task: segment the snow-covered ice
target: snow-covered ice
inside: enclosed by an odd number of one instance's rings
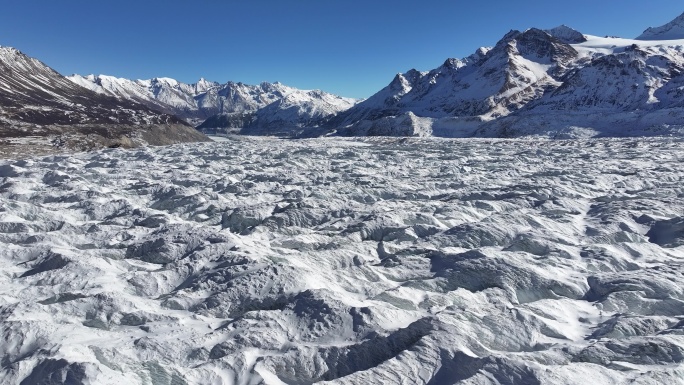
[[[349,141],[321,139],[291,141],[235,137],[220,142],[131,150],[109,149],[92,153],[0,162],[0,384],[308,384],[318,382],[346,384],[684,384],[684,155],[682,139],[663,138],[548,141],[522,140],[366,139]]]

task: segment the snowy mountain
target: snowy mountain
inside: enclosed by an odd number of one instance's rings
[[[352,134],[368,134],[362,130],[371,126],[376,119],[412,113],[416,116],[437,119],[458,116],[481,116],[485,118],[494,118],[507,115],[539,97],[548,89],[558,87],[561,79],[579,57],[579,53],[570,45],[539,29],[531,29],[524,32],[511,31],[492,48],[482,48],[473,55],[463,60],[450,59],[437,69],[424,73],[414,70],[398,75],[389,86],[340,115],[333,122],[338,125],[350,127]]]
[[[149,80],[131,80],[102,75],[97,76],[91,75],[87,76],[73,75],[68,78],[75,83],[97,92],[143,103],[160,110],[171,113],[208,132],[225,131],[244,129],[250,133],[267,133],[277,130],[306,127],[310,128],[321,124],[327,118],[354,105],[357,100],[337,96],[320,91],[305,91],[286,86],[280,83],[264,83],[253,85],[231,82],[220,84],[202,79],[195,84],[187,84],[168,78],[157,78]]]
[[[595,56],[590,62],[575,69],[566,75],[561,86],[547,92],[543,96],[511,115],[483,125],[478,135],[489,136],[549,135],[554,136],[569,134],[578,127],[584,127],[584,133],[620,136],[627,134],[643,135],[682,132],[684,113],[684,41],[669,43],[654,41],[648,45],[631,40],[591,37],[588,42],[576,47],[586,55]],[[602,55],[595,54],[598,48],[611,51]],[[553,117],[553,124],[549,123],[549,117]],[[566,129],[559,131],[559,127]]]
[[[511,31],[492,47],[479,48],[472,56],[461,59],[447,59],[438,69],[422,72],[414,69],[396,76],[388,86],[362,102],[321,92],[300,90],[277,83],[250,85],[231,82],[220,84],[202,79],[192,85],[169,79],[131,80],[102,75],[70,76],[69,80],[102,96],[113,96],[168,114],[176,115],[207,133],[231,133],[292,136],[351,135],[445,136],[449,137],[538,135],[552,137],[678,134],[684,130],[684,108],[681,89],[684,66],[681,59],[684,42],[684,14],[664,26],[648,29],[639,39],[603,38],[584,34],[565,25],[545,30],[533,28],[523,31]]]
[[[672,21],[660,27],[646,29],[643,34],[636,38],[638,40],[673,40],[684,39],[684,13]]]
[[[29,136],[36,135],[40,136],[76,134],[91,135],[116,142],[111,145],[125,145],[137,137],[147,143],[160,143],[179,140],[202,140],[203,136],[197,134],[181,121],[173,116],[152,110],[141,104],[96,93],[72,82],[38,60],[27,56],[14,48],[0,46],[0,125],[3,137]],[[163,135],[156,131],[159,126],[169,127]],[[151,136],[146,134],[154,129],[156,133]],[[65,126],[71,129],[60,128],[56,126]],[[90,128],[81,127],[88,124]],[[171,138],[180,135],[175,139]]]
[[[172,117],[158,114],[140,105],[96,94],[74,84],[38,60],[29,57],[14,48],[0,47],[0,79],[2,111],[3,118],[20,122],[43,124],[67,124],[90,123],[154,124],[172,122],[176,122]]]
[[[317,90],[300,90],[276,84],[263,83],[256,89],[263,89],[268,86],[278,89],[278,98],[265,99],[270,103],[261,106],[257,105],[251,110],[220,113],[208,119],[197,128],[206,133],[215,133],[238,132],[242,134],[255,135],[266,134],[284,136],[318,136],[324,132],[320,127],[330,118],[340,112],[348,109],[356,103],[355,99],[341,97]],[[223,111],[231,111],[225,107]],[[275,99],[272,103],[269,99]]]
[[[341,135],[430,135],[454,137],[471,136],[501,137],[527,135],[538,135],[555,137],[607,135],[611,136],[668,134],[684,132],[684,95],[681,90],[684,70],[683,50],[684,40],[633,40],[617,38],[602,38],[583,34],[565,25],[545,31],[533,28],[523,32],[511,31],[492,48],[482,48],[466,59],[450,59],[435,70],[424,72],[413,70],[397,75],[392,83],[371,97],[332,119],[329,128]],[[664,27],[650,30],[649,37],[677,37],[674,32],[684,19],[684,15]]]

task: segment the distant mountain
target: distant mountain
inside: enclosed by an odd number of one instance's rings
[[[438,68],[425,72],[413,70],[397,75],[391,83],[373,96],[331,119],[328,128],[340,135],[440,136],[455,137],[482,136],[486,137],[533,136],[555,137],[684,134],[684,37],[677,32],[684,23],[684,14],[664,27],[648,30],[641,38],[679,38],[683,40],[632,40],[617,38],[603,38],[583,34],[566,26],[545,30],[510,31],[493,47],[480,48],[475,54],[463,59],[448,59]]]
[[[31,58],[14,48],[0,47],[0,130],[0,137],[4,138],[20,136],[60,136],[64,140],[71,140],[78,146],[79,138],[88,136],[89,145],[116,145],[129,146],[138,143],[163,144],[174,142],[205,140],[205,137],[174,116],[158,112],[133,101],[119,99],[93,92],[70,81],[37,59]]]
[[[223,111],[198,126],[199,130],[209,133],[237,132],[243,134],[259,135],[298,136],[317,136],[325,132],[320,128],[333,116],[352,107],[358,101],[354,99],[341,97],[317,90],[301,90],[284,86],[280,84],[263,83],[259,86],[247,86],[258,91],[250,93],[260,95],[259,91],[270,90],[255,100],[267,100],[267,103],[258,104],[252,109],[237,110],[223,106]]]
[[[230,82],[223,84],[201,80],[194,84],[185,84],[169,78],[157,78],[149,80],[131,80],[102,75],[96,76],[92,75],[86,76],[75,75],[67,77],[73,82],[101,94],[110,95],[139,102],[162,111],[174,114],[207,132],[219,132],[240,131],[253,134],[276,134],[283,131],[287,134],[293,130],[316,127],[335,114],[351,107],[358,101],[354,99],[340,97],[317,90],[306,91],[286,86],[280,83],[262,83],[258,85],[248,85],[241,83]]]
[[[673,40],[684,39],[684,13],[672,21],[660,27],[652,28],[648,28],[643,34],[636,38],[638,40]]]

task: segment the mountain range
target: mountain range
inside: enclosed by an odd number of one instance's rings
[[[596,136],[626,136],[684,134],[684,14],[662,27],[649,28],[635,40],[587,35],[566,26],[545,30],[533,28],[523,31],[512,30],[492,47],[483,47],[464,59],[448,58],[441,66],[429,71],[410,70],[396,75],[390,84],[365,100],[345,98],[317,90],[301,90],[278,83],[245,84],[237,82],[218,83],[202,79],[190,85],[170,78],[132,80],[103,75],[73,75],[65,78],[40,62],[10,48],[0,50],[0,84],[2,88],[0,121],[6,128],[37,124],[42,126],[94,124],[194,126],[204,133],[217,134],[233,133],[292,137],[332,135],[351,136],[382,135],[399,136],[490,137],[539,136],[561,138]]]
[[[208,140],[206,137],[172,114],[161,113],[127,98],[117,98],[96,93],[75,84],[38,60],[27,56],[14,48],[0,47],[0,138],[4,143],[11,138],[25,138],[24,142],[37,138],[31,142],[46,147],[65,147],[85,149],[105,146],[120,147],[129,147],[141,144],[167,144],[180,142]]]
[[[136,101],[158,110],[173,114],[209,133],[227,133],[232,131],[247,134],[269,134],[280,133],[287,136],[302,130],[320,126],[330,117],[353,106],[358,100],[337,96],[317,90],[301,90],[278,83],[270,83],[264,82],[258,85],[248,85],[241,83],[229,82],[222,84],[201,79],[197,83],[187,84],[168,78],[158,78],[147,80],[132,80],[102,75],[91,75],[85,76],[73,75],[67,78],[75,83],[98,93]]]

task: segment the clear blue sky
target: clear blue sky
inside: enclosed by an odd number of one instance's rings
[[[0,45],[15,47],[43,61],[63,74],[104,74],[130,78],[172,77],[184,82],[193,82],[201,77],[221,82],[232,80],[252,84],[277,81],[303,89],[320,89],[349,97],[367,97],[388,84],[396,73],[411,69],[428,70],[438,66],[449,57],[465,57],[481,46],[492,45],[511,29],[548,28],[565,24],[588,34],[636,37],[647,27],[662,25],[684,12],[684,4],[679,0],[604,0],[542,1],[352,0],[0,0]]]

